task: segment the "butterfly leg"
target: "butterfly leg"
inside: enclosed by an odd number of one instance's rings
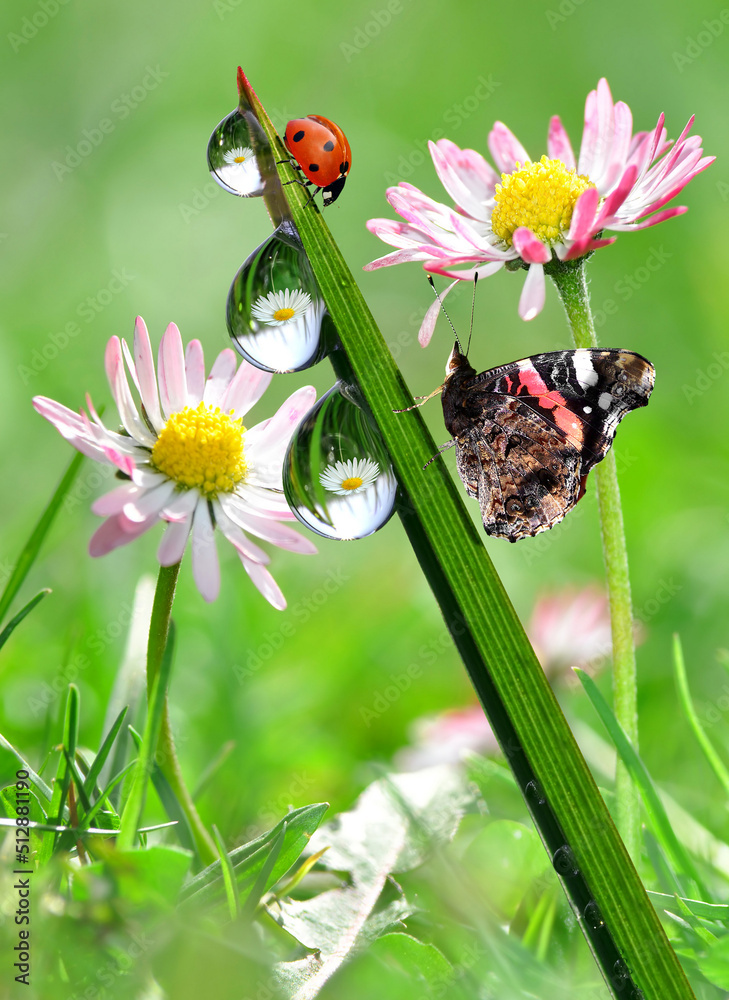
[[[423,471],[440,455],[445,451],[456,445],[456,440],[451,440],[440,447],[435,455],[431,458],[428,461],[423,467]]]

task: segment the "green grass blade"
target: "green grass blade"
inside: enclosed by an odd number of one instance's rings
[[[241,914],[233,866],[217,826],[213,823],[212,828],[213,836],[218,849],[221,871],[230,918],[234,922]]]
[[[93,795],[94,788],[99,775],[115,742],[127,711],[126,705],[120,712],[106,736],[99,751],[94,760],[85,779],[83,786],[85,793],[89,796]]]
[[[729,773],[707,736],[700,722],[692,701],[689,689],[680,637],[674,633],[673,640],[673,655],[676,684],[681,704],[687,719],[702,750],[708,762],[724,789],[725,793],[729,799]]]
[[[0,649],[4,646],[7,641],[14,630],[23,620],[40,602],[44,597],[51,593],[50,588],[44,588],[23,607],[11,620],[0,633]]]
[[[619,755],[626,765],[640,792],[653,832],[674,868],[677,875],[690,878],[703,896],[708,896],[708,892],[704,886],[691,858],[674,833],[654,785],[643,762],[630,743],[592,678],[581,669],[575,667],[575,671],[614,744]]]
[[[440,458],[422,470],[437,450],[418,410],[398,414],[392,411],[409,407],[413,399],[319,210],[310,204],[297,183],[269,196],[272,215],[277,220],[289,209],[343,346],[330,357],[338,375],[358,387],[364,402],[380,430],[401,487],[400,517],[494,730],[525,795],[548,852],[555,857],[568,844],[575,856],[580,877],[562,882],[575,907],[580,909],[586,898],[596,900],[608,930],[597,934],[581,921],[610,990],[615,956],[622,956],[644,994],[667,1000],[686,1000],[694,996],[528,640],[454,482]],[[297,179],[281,141],[263,107],[241,72],[239,82],[243,110],[252,107],[270,141],[276,159],[286,159],[278,168],[283,183]]]
[[[28,771],[29,779],[50,806],[53,798],[53,789],[48,785],[41,778],[22,755],[5,737],[0,734],[0,746],[13,755],[18,761],[23,769]]]
[[[275,880],[271,877],[280,856],[286,838],[287,824],[284,819],[281,829],[270,848],[268,855],[247,897],[242,913],[244,919],[252,919],[258,905],[269,884],[272,884]]]
[[[84,457],[82,454],[77,454],[71,461],[48,505],[41,516],[19,557],[0,599],[0,621],[3,619],[13,599],[22,585],[36,558],[43,542],[57,514],[66,495],[77,475]]]

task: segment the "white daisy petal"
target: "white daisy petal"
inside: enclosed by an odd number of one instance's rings
[[[371,459],[353,459],[344,461],[338,461],[327,466],[320,474],[320,481],[326,490],[341,496],[346,496],[365,491],[375,482],[380,473],[379,465]]]
[[[300,289],[286,289],[278,291],[271,291],[267,295],[258,297],[251,307],[251,317],[259,322],[269,326],[279,326],[291,323],[306,313],[311,304],[311,297],[307,292]]]

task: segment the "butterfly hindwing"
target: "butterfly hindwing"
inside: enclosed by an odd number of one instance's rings
[[[653,366],[638,354],[622,350],[575,350],[538,355],[477,374],[457,348],[452,356],[442,398],[446,425],[456,441],[458,471],[470,496],[478,497],[486,532],[516,540],[547,530],[563,518],[584,493],[584,477],[607,453],[620,420],[630,410],[647,403],[654,383]]]

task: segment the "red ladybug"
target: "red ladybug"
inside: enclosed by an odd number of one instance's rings
[[[333,203],[342,191],[351,165],[351,152],[349,144],[342,130],[333,122],[321,116],[310,115],[287,122],[284,137],[285,145],[306,177],[306,184],[313,184],[317,190],[322,190],[324,207]]]

